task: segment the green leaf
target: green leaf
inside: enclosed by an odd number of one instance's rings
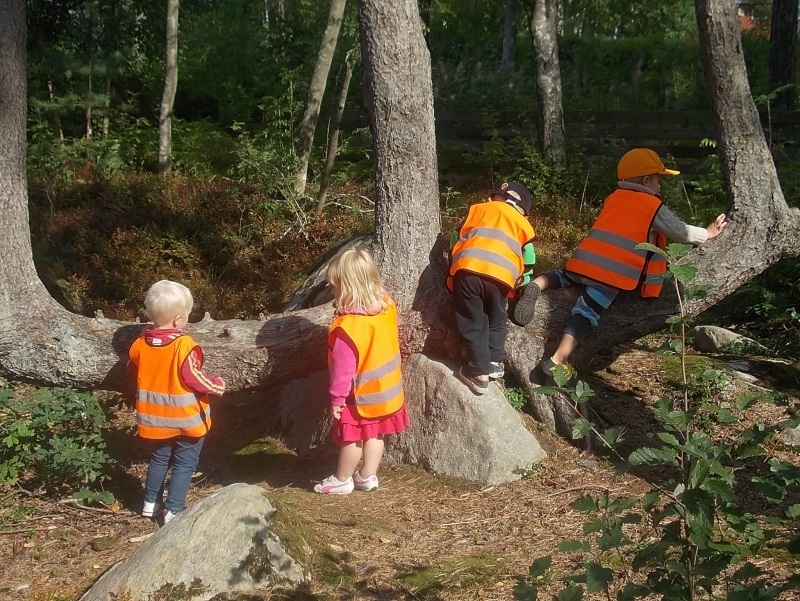
[[[561,590],[556,597],[557,601],[580,601],[583,597],[583,588],[579,586],[571,586]]]
[[[535,579],[545,574],[552,564],[552,557],[548,555],[539,558],[533,561],[529,569],[529,574],[531,578]]]
[[[758,577],[765,573],[763,570],[752,563],[748,561],[734,573],[733,577],[734,581],[744,581]]]
[[[562,552],[574,552],[578,551],[589,552],[591,548],[588,542],[572,539],[568,539],[560,542],[558,546],[558,550]]]
[[[762,476],[757,476],[751,479],[755,489],[767,498],[772,501],[778,502],[782,501],[786,494],[786,489],[785,485],[780,485],[771,478]]]
[[[532,389],[535,394],[539,394],[547,396],[552,396],[556,395],[558,391],[555,387],[549,386],[537,386]]]
[[[655,508],[661,498],[661,492],[657,490],[651,490],[644,495],[643,502],[643,508],[648,512]]]
[[[591,424],[580,418],[578,418],[573,421],[572,428],[572,439],[580,439],[584,437],[591,429]]]
[[[559,388],[564,388],[569,381],[575,376],[577,375],[573,367],[567,364],[556,364],[553,369],[553,377],[556,383]]]
[[[792,519],[796,519],[800,518],[800,504],[791,505],[786,511],[785,514],[788,518]]]
[[[641,448],[632,452],[629,458],[629,462],[634,465],[669,465],[678,466],[678,462],[676,454],[674,450],[670,449]]]
[[[671,243],[667,245],[667,251],[671,259],[675,261],[680,259],[687,255],[689,251],[693,248],[693,245],[678,243]]]
[[[572,509],[581,512],[595,512],[599,510],[599,507],[596,499],[588,495],[584,495],[577,498],[571,505]]]
[[[538,597],[538,590],[536,586],[530,584],[523,579],[518,577],[512,591],[514,599],[518,601],[537,601]]]
[[[593,592],[598,592],[606,590],[608,586],[613,580],[613,572],[609,569],[596,562],[588,562],[585,564],[586,576],[586,586],[588,591]]]
[[[697,285],[689,286],[684,289],[684,299],[688,301],[701,299],[706,298],[708,294],[711,289],[711,285],[703,284],[701,285]]]
[[[595,394],[593,390],[587,383],[582,380],[578,380],[575,391],[575,400],[581,403],[585,402]]]
[[[692,281],[696,276],[698,270],[696,266],[688,264],[684,264],[680,265],[670,265],[669,269],[677,280],[684,284]]]
[[[659,432],[657,435],[662,441],[674,447],[680,447],[680,443],[676,437],[672,434],[664,432]]]
[[[634,248],[638,250],[644,250],[648,252],[652,252],[668,260],[668,253],[657,246],[649,243],[639,243]]]

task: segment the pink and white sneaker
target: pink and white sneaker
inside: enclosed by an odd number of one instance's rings
[[[356,471],[353,477],[354,486],[357,490],[366,491],[373,491],[379,489],[379,481],[377,475],[372,475],[365,478],[361,476],[360,472]]]
[[[322,494],[334,494],[339,495],[350,494],[354,489],[354,482],[352,476],[343,481],[338,480],[335,475],[331,475],[320,483],[314,486],[314,492]]]

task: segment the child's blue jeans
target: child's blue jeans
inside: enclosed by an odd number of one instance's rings
[[[204,438],[195,438],[180,436],[169,439],[148,441],[152,451],[146,476],[144,498],[146,502],[154,502],[158,500],[169,466],[173,467],[165,504],[166,508],[174,514],[178,513],[183,510],[193,474],[198,463],[203,444]]]

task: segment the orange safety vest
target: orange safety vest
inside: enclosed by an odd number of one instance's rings
[[[180,376],[181,366],[197,344],[187,335],[182,335],[163,346],[149,346],[142,336],[134,342],[129,352],[129,358],[137,368],[137,396],[136,405],[138,433],[141,438],[160,440],[181,436],[198,438],[206,435],[211,426],[211,416],[208,395],[199,395],[185,386]]]
[[[353,390],[357,411],[362,417],[373,418],[388,416],[401,409],[404,402],[404,395],[400,365],[401,361],[397,321],[397,311],[394,302],[390,300],[388,306],[381,312],[375,315],[356,315],[348,314],[340,315],[334,319],[329,332],[329,363],[334,331],[340,327],[353,343],[357,351],[357,365],[353,380]]]
[[[634,248],[639,244],[650,241],[650,228],[662,201],[655,196],[641,192],[618,189],[608,197],[588,236],[581,242],[565,266],[567,270],[623,290],[633,290],[639,286],[641,297],[657,297],[661,291],[666,263],[663,257],[652,252]],[[661,249],[666,249],[666,241],[663,235],[656,234],[654,242]]]
[[[529,221],[515,208],[508,203],[497,201],[489,201],[473,205],[459,233],[459,238],[452,250],[452,257],[447,283],[448,289],[453,290],[452,278],[458,271],[463,270],[492,278],[506,285],[510,289],[509,296],[513,296],[513,289],[524,268],[522,256],[522,247],[534,238],[535,232]]]

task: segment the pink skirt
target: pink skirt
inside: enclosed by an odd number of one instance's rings
[[[365,441],[383,435],[401,432],[410,424],[405,405],[398,411],[388,416],[377,418],[367,418],[359,415],[355,405],[347,404],[343,407],[341,419],[334,421],[332,432],[332,441],[339,444],[361,441]]]

